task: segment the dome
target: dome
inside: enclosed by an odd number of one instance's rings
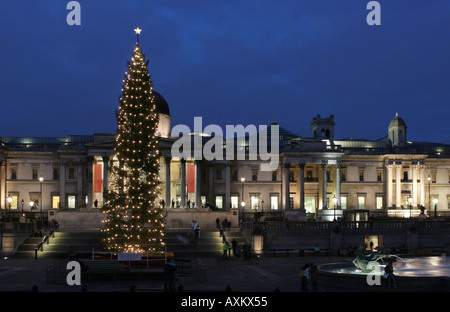
[[[392,120],[389,125],[389,128],[394,127],[406,127],[406,124],[404,120],[400,117],[398,113],[396,113],[396,115]]]
[[[153,89],[154,96],[155,94],[155,98],[156,104],[155,102],[156,109],[160,114],[164,114],[170,116],[170,112],[168,104],[164,98],[161,94],[154,90]]]

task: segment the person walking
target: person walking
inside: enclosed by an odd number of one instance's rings
[[[227,242],[224,242],[223,245],[223,257],[221,258],[226,259],[227,259],[227,254],[229,247]]]
[[[302,291],[306,291],[308,290],[308,286],[309,270],[309,264],[306,264],[300,269],[299,276],[301,279],[301,289]]]
[[[311,283],[311,287],[313,291],[317,291],[317,287],[318,273],[318,269],[316,264],[312,263],[311,262],[309,270]]]
[[[387,275],[388,288],[397,288],[396,283],[396,279],[394,274],[393,263],[391,260],[385,268],[385,272]]]

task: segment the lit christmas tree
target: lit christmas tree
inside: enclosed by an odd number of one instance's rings
[[[106,247],[109,251],[128,252],[136,253],[155,250],[164,251],[164,217],[160,205],[156,203],[158,195],[160,182],[159,177],[159,139],[157,135],[157,129],[159,117],[155,107],[155,99],[152,82],[147,69],[148,62],[139,46],[139,36],[141,29],[136,28],[137,42],[131,61],[128,61],[128,70],[123,81],[122,94],[119,99],[120,105],[116,112],[117,124],[117,131],[115,143],[115,156],[110,165],[110,173],[113,177],[113,182],[107,193],[103,212],[107,215],[103,230],[106,234],[105,243]]]

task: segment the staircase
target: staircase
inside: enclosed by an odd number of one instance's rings
[[[101,251],[100,243],[103,233],[96,231],[90,232],[55,232],[53,237],[49,237],[49,243],[44,243],[41,250],[37,250],[37,259],[61,259],[68,258],[72,255],[76,254],[78,258],[88,258],[92,255],[92,251]],[[223,238],[217,229],[202,230],[198,239],[194,239],[188,229],[172,229],[167,231],[165,239],[167,247],[167,251],[175,253],[175,258],[189,258],[213,256],[221,256],[223,248]],[[38,244],[44,238],[38,237],[30,237],[23,242],[18,248],[15,254],[14,258],[31,259],[35,259],[35,249]],[[245,244],[245,240],[239,229],[231,229],[224,232],[229,243],[234,239],[241,245]]]

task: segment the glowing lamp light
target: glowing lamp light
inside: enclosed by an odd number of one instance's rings
[[[139,35],[141,33],[142,29],[141,29],[138,27],[134,29],[136,35]]]

